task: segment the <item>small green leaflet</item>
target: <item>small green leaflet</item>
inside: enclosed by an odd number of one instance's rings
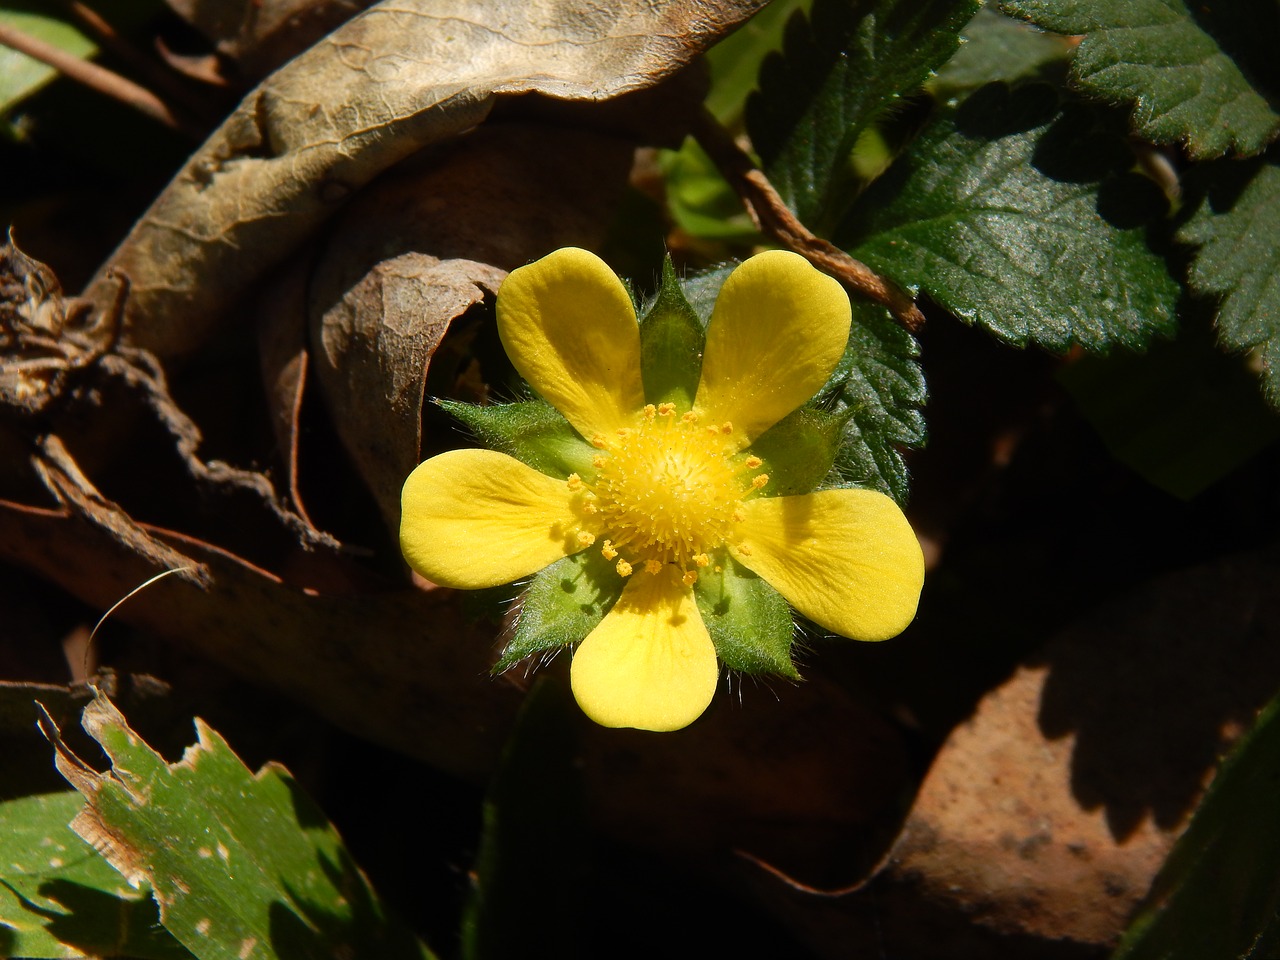
[[[390,918],[327,820],[281,766],[269,765],[253,775],[218,734],[197,719],[198,742],[177,763],[169,764],[138,737],[108,699],[99,693],[84,710],[82,724],[111,759],[112,771],[98,774],[71,752],[46,713],[39,725],[55,747],[57,768],[84,797],[86,804],[70,825],[131,882],[150,882],[164,928],[201,960],[328,960],[336,955],[375,956],[389,960],[429,960],[431,953],[404,927]]]
[[[1084,93],[1112,103],[1133,105],[1133,123],[1138,134],[1157,143],[1185,142],[1192,157],[1205,160],[1232,151],[1247,154],[1257,153],[1280,132],[1280,116],[1275,107],[1278,84],[1274,46],[1280,34],[1280,8],[1271,0],[1229,3],[1206,3],[1186,0],[998,0],[1003,12],[1028,19],[1046,29],[1069,35],[1085,35],[1073,63],[1073,78]]]
[[[824,236],[848,206],[855,177],[850,158],[860,134],[893,107],[902,96],[918,89],[932,70],[949,58],[959,45],[958,33],[979,7],[973,0],[815,0],[810,22],[796,16],[788,25],[782,54],[766,60],[760,72],[759,90],[747,103],[747,127],[770,180],[801,221]]]
[[[1259,349],[1265,391],[1273,406],[1280,407],[1280,166],[1273,162],[1223,164],[1206,197],[1177,236],[1181,241],[1201,245],[1190,267],[1189,282],[1194,290],[1222,296],[1217,321],[1220,343],[1233,350]]]
[[[860,199],[835,239],[855,257],[913,291],[923,291],[960,318],[983,327],[1018,347],[1033,343],[1060,352],[1075,343],[1100,352],[1117,345],[1138,349],[1173,326],[1178,287],[1163,262],[1146,244],[1145,226],[1164,212],[1156,186],[1128,170],[1133,160],[1123,138],[1086,106],[1062,112],[1051,88],[1035,84],[1012,91],[993,83],[956,107],[944,108],[910,148]]]

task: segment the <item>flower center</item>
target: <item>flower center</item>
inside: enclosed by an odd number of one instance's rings
[[[567,480],[571,490],[583,492],[583,511],[595,517],[606,538],[601,549],[606,560],[617,559],[616,570],[627,577],[636,566],[653,575],[670,563],[680,568],[686,585],[697,581],[697,569],[710,564],[709,552],[723,544],[742,517],[743,498],[767,484],[767,474],[749,475],[763,465],[759,457],[737,455],[727,441],[732,425],[702,425],[692,411],[677,417],[674,404],[646,405],[636,427],[618,430],[614,436],[596,435],[591,441],[600,451],[592,461],[598,472],[589,484],[575,474]],[[592,534],[579,534],[585,545],[595,541]]]

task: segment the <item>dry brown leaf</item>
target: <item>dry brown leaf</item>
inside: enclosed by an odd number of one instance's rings
[[[256,80],[306,49],[334,28],[371,5],[374,0],[168,0],[168,5],[213,43],[219,54],[235,62],[244,76]]]
[[[626,181],[634,151],[626,141],[572,129],[505,123],[481,127],[409,172],[381,179],[336,219],[326,250],[314,269],[311,332],[317,377],[339,436],[376,500],[389,530],[398,529],[401,484],[419,461],[424,387],[432,355],[452,322],[486,297],[492,298],[508,270],[564,245],[598,246]]]
[[[481,123],[498,97],[534,93],[562,99],[597,101],[651,86],[681,69],[697,54],[764,5],[764,0],[680,0],[659,4],[643,0],[624,0],[607,6],[568,0],[541,0],[499,3],[488,0],[384,0],[281,68],[253,91],[160,195],[91,284],[87,294],[104,307],[108,293],[105,270],[117,269],[132,282],[125,336],[163,357],[192,352],[248,286],[289,254],[355,192],[391,166],[424,148]]]

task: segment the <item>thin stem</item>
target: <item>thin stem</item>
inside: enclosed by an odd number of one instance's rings
[[[778,243],[803,256],[816,266],[836,277],[860,294],[885,306],[904,327],[914,334],[922,329],[925,318],[910,296],[890,280],[881,276],[828,241],[816,236],[795,217],[764,174],[717,120],[704,108],[697,120],[692,134],[738,194],[758,228]]]
[[[29,35],[6,24],[0,23],[0,44],[12,48],[52,67],[71,79],[121,102],[174,129],[197,138],[201,135],[174,114],[166,104],[147,89],[101,66],[67,53],[52,45]]]

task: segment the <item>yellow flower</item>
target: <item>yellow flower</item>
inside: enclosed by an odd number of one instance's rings
[[[766,581],[806,618],[835,633],[861,640],[883,640],[902,631],[914,616],[923,579],[923,554],[909,525],[892,498],[871,490],[844,488],[770,497],[768,476],[750,444],[821,389],[846,348],[851,322],[850,302],[840,285],[792,253],[773,251],[747,259],[725,281],[707,328],[701,371],[691,409],[647,401],[639,327],[628,291],[602,260],[585,250],[563,249],[511,273],[499,291],[497,317],[500,336],[513,365],[535,391],[563,415],[583,443],[582,468],[564,478],[551,476],[500,452],[468,449],[450,451],[420,464],[403,485],[401,547],[409,565],[437,585],[473,589],[510,583],[585,549],[597,550],[625,585],[612,607],[576,649],[571,666],[571,685],[581,708],[602,725],[674,731],[696,720],[713,698],[719,674],[716,650],[693,594],[699,579],[734,560]]]

